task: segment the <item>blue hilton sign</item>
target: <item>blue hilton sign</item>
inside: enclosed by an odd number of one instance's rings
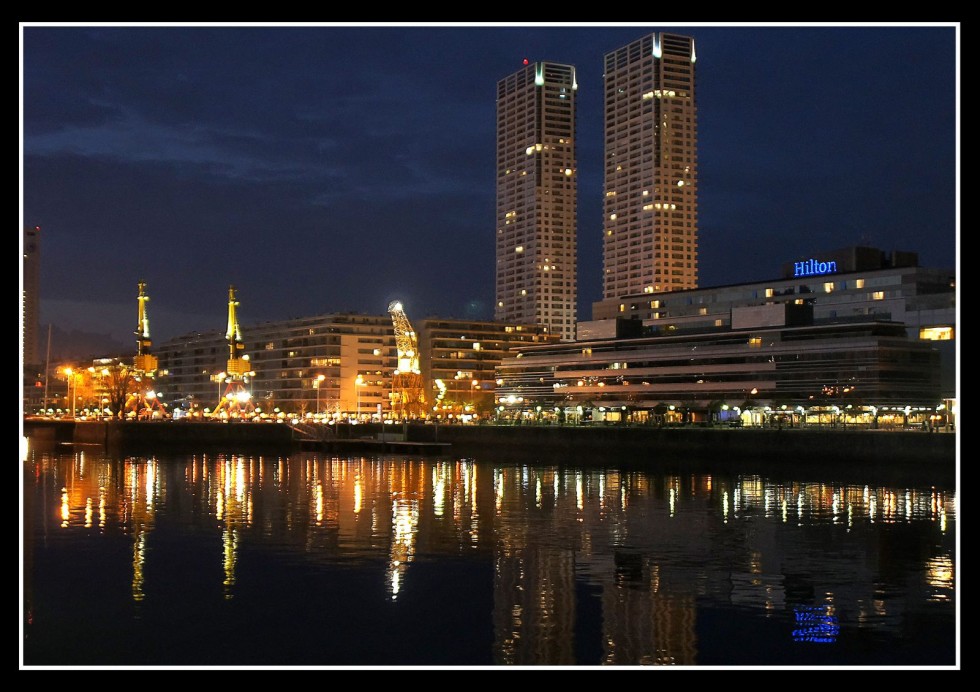
[[[821,261],[814,259],[794,262],[794,277],[820,275],[834,273],[837,271],[837,261]]]

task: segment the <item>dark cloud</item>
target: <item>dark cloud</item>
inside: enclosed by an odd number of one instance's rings
[[[603,55],[653,30],[670,30],[695,36],[698,55],[700,256],[702,286],[769,278],[794,255],[864,242],[919,252],[923,265],[952,266],[957,249],[956,32],[955,26],[809,27],[663,27],[654,25],[609,27],[58,27],[23,26],[23,222],[43,226],[42,318],[82,330],[85,315],[107,323],[85,331],[118,335],[128,343],[135,311],[136,282],[146,280],[153,303],[155,340],[223,326],[229,283],[238,286],[243,322],[343,311],[383,314],[390,298],[401,298],[412,315],[491,317],[493,299],[495,82],[519,68],[523,58],[572,63],[578,76],[579,266],[580,319],[590,319],[592,302],[601,298],[602,86]]]

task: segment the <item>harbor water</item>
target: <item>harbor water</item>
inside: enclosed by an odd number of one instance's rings
[[[957,580],[957,488],[941,484],[861,483],[801,467],[781,476],[698,467],[690,473],[643,469],[632,463],[572,464],[542,458],[532,461],[381,454],[367,456],[307,451],[278,454],[169,451],[158,455],[115,453],[94,445],[32,444],[29,437],[22,461],[22,667],[693,667],[956,667],[959,662]]]

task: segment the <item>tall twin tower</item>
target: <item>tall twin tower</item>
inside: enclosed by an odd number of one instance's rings
[[[665,33],[653,33],[605,55],[603,257],[603,299],[697,288],[697,114],[695,94],[695,46],[693,38]],[[574,340],[577,308],[577,246],[576,77],[575,66],[538,61],[497,82],[496,320],[545,325],[564,340]]]

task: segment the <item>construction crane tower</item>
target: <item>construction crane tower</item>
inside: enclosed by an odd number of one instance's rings
[[[158,418],[166,416],[166,409],[160,400],[154,384],[158,368],[158,359],[150,353],[152,342],[150,335],[148,314],[146,304],[149,300],[144,280],[138,283],[138,324],[134,333],[137,337],[137,351],[133,364],[132,372],[135,391],[131,392],[126,402],[125,409],[139,419]]]
[[[392,411],[395,417],[401,419],[424,418],[427,413],[422,374],[419,365],[419,353],[417,336],[403,309],[401,302],[393,300],[387,308],[392,319],[397,351],[397,367],[393,374],[391,399]]]
[[[248,386],[249,378],[255,377],[248,356],[243,353],[245,348],[237,315],[238,302],[234,286],[229,286],[228,317],[226,335],[229,347],[229,357],[226,363],[225,371],[212,376],[212,380],[220,386],[223,382],[226,386],[210,416],[222,418],[248,417],[255,409]]]

